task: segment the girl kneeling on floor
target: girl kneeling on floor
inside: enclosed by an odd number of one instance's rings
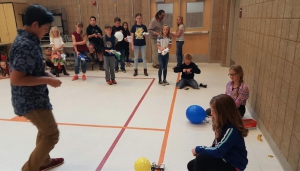
[[[233,101],[234,100],[239,112],[241,117],[243,117],[246,111],[246,102],[249,97],[249,90],[247,86],[244,81],[244,73],[242,67],[239,65],[234,65],[229,68],[229,72],[228,76],[229,76],[231,80],[227,83],[226,88],[226,92],[224,93],[232,97]],[[212,110],[208,109],[206,111],[207,116],[209,116],[211,115],[211,111]]]
[[[197,146],[192,149],[192,153],[196,158],[190,161],[187,166],[189,171],[214,171],[218,170],[227,171],[244,171],[248,163],[247,154],[244,138],[248,135],[248,131],[243,125],[243,123],[234,101],[231,97],[225,94],[221,94],[212,98],[210,102],[210,105],[212,117],[212,127],[215,134],[215,138],[213,143],[211,147],[201,146]]]

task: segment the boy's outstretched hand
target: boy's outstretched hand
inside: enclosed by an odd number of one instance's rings
[[[190,151],[192,151],[193,156],[197,156],[197,154],[195,150],[195,148],[194,148]]]
[[[55,88],[61,86],[62,82],[58,79],[57,78],[49,77],[48,80],[48,85],[50,85],[50,86]]]

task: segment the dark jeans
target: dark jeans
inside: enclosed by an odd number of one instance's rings
[[[221,158],[214,158],[206,154],[198,154],[195,159],[191,160],[187,165],[188,171],[236,171],[236,169],[234,167],[227,163]]]
[[[54,68],[54,64],[51,62],[52,61],[48,59],[45,61],[46,65],[47,66],[51,68]]]
[[[183,60],[182,47],[184,43],[184,41],[176,41],[176,49],[177,63],[177,67],[179,67],[182,63]]]
[[[246,109],[244,105],[242,105],[238,108],[239,114],[240,112],[241,117],[243,117],[246,111]],[[209,107],[206,111],[206,114],[209,116],[211,116],[211,110]]]
[[[125,49],[120,49],[122,50],[116,50],[119,51],[121,53],[120,58],[120,59],[119,61],[116,57],[115,62],[115,70],[119,70],[119,66],[118,65],[120,61],[121,68],[120,66],[121,70],[125,70],[125,64],[124,59],[125,53]]]
[[[176,83],[176,86],[180,89],[181,89],[187,86],[190,86],[195,89],[198,89],[199,87],[198,83],[193,79],[187,79],[181,78],[181,79],[180,81]]]
[[[169,53],[165,54],[167,55],[162,56],[160,52],[158,55],[159,66],[160,64],[158,72],[158,77],[161,82],[162,78],[161,80],[162,74],[163,71],[163,80],[166,80],[167,73],[167,69],[169,58]]]
[[[104,47],[102,47],[102,46],[98,44],[93,42],[88,42],[93,45],[94,48],[97,53],[102,53],[104,49]],[[101,39],[101,41],[102,41],[102,40]]]
[[[56,70],[55,72],[54,64],[50,61],[52,60],[46,59],[45,64],[46,62],[46,66],[50,68],[50,73],[54,75],[56,75]]]
[[[74,54],[75,65],[74,67],[76,76],[78,73],[79,75],[79,65],[81,65],[81,70],[84,75],[86,72],[86,61],[82,61],[79,57],[78,59],[77,55],[75,51]],[[85,55],[88,53],[86,52],[80,52],[81,54]]]

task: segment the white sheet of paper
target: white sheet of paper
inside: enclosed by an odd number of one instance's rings
[[[129,42],[133,41],[132,40],[132,37],[131,36],[127,36],[128,43]]]

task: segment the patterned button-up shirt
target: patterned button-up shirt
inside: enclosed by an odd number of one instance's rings
[[[43,57],[39,39],[38,37],[24,30],[18,30],[18,34],[13,43],[10,54],[10,59],[11,71],[15,70],[24,73],[28,76],[39,77],[46,76],[44,67],[43,62]],[[49,95],[48,97],[49,92],[46,84],[42,85],[32,86],[17,86],[11,85],[12,101],[12,106],[13,104],[15,114],[22,116],[28,114],[32,110],[37,109],[41,109],[52,110],[52,105],[50,104]]]

